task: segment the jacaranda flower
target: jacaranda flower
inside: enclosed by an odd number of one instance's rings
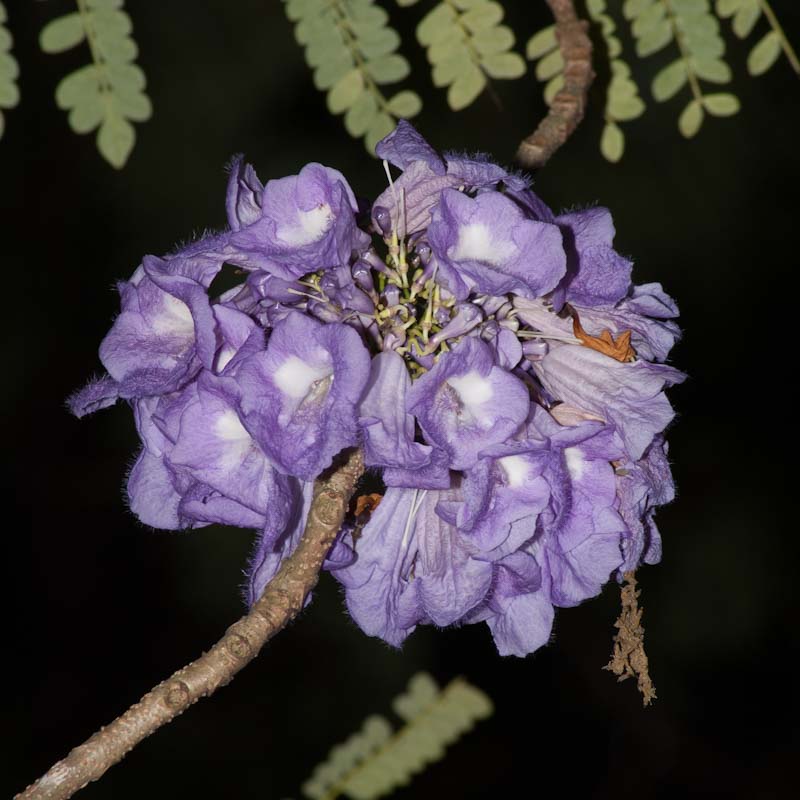
[[[248,573],[246,600],[252,604],[302,537],[316,480],[346,448],[362,447],[368,471],[362,492],[325,561],[344,589],[347,608],[363,631],[397,646],[420,624],[444,626],[486,622],[501,654],[526,655],[549,641],[555,607],[570,607],[598,594],[609,579],[661,558],[661,540],[652,515],[674,496],[664,433],[674,415],[663,389],[685,377],[665,362],[679,334],[676,305],[659,284],[632,285],[632,263],[613,249],[614,228],[609,211],[598,207],[557,216],[531,191],[528,180],[480,157],[441,156],[405,121],[376,147],[386,169],[400,169],[366,215],[342,173],[314,162],[293,176],[261,183],[252,167],[237,159],[232,165],[226,200],[229,229],[161,258],[147,256],[128,282],[119,283],[121,310],[99,350],[106,373],[69,399],[78,417],[124,399],[132,406],[142,447],[128,478],[129,507],[148,526],[174,530],[220,523],[259,531]],[[226,262],[244,271],[242,283],[218,297],[209,296],[210,284]]]

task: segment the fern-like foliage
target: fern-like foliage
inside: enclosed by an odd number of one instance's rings
[[[728,83],[732,76],[730,68],[724,60],[725,44],[719,32],[719,21],[712,13],[709,0],[626,0],[622,12],[630,20],[638,55],[643,57],[651,55],[672,44],[676,46],[678,58],[657,73],[650,87],[654,98],[658,102],[666,102],[688,85],[692,97],[679,116],[678,127],[683,136],[690,139],[700,130],[706,112],[714,116],[730,116],[739,110],[740,105],[737,97],[730,93],[704,93],[700,81],[722,84]]]
[[[18,65],[10,51],[13,41],[10,33],[5,25],[7,17],[4,5],[0,2],[0,138],[3,134],[5,124],[2,109],[9,109],[15,107],[19,101],[19,90],[16,83],[19,72]]]
[[[600,150],[605,158],[615,164],[621,159],[625,148],[625,136],[619,124],[639,117],[644,113],[646,105],[639,95],[638,86],[633,78],[629,64],[621,57],[622,45],[616,34],[616,23],[607,13],[606,0],[587,0],[587,11],[591,21],[599,27],[603,37],[610,64],[610,79],[607,87],[604,114],[605,122],[600,141]]]
[[[131,122],[144,122],[152,116],[152,104],[145,93],[146,79],[140,67],[134,63],[139,50],[131,35],[133,22],[123,8],[123,0],[76,0],[77,10],[49,22],[40,33],[40,47],[47,53],[56,54],[86,42],[93,61],[62,79],[56,88],[55,96],[58,107],[68,112],[68,123],[74,132],[81,134],[98,129],[96,141],[99,152],[113,167],[119,169],[124,166],[134,146],[136,135]]]
[[[474,726],[475,721],[485,718],[493,712],[492,703],[485,694],[462,679],[455,679],[442,691],[427,673],[418,673],[410,681],[407,691],[393,701],[393,710],[406,724],[396,732],[385,717],[374,715],[367,718],[359,731],[331,750],[328,759],[315,769],[311,777],[302,787],[303,794],[312,800],[330,800],[343,794],[356,800],[375,800],[408,783],[413,775],[430,763],[442,758],[446,748]]]
[[[314,70],[314,83],[319,90],[327,91],[327,108],[334,114],[344,114],[345,129],[355,138],[363,137],[366,148],[373,156],[376,143],[394,128],[398,118],[411,118],[421,111],[422,103],[418,95],[411,91],[400,91],[387,99],[380,87],[400,81],[408,76],[410,69],[407,59],[396,52],[400,44],[400,36],[388,24],[388,13],[372,0],[284,0],[287,17],[295,23],[295,37],[304,48],[307,63]]]
[[[438,88],[447,87],[447,102],[452,110],[466,109],[481,93],[490,79],[517,79],[526,72],[525,60],[511,49],[515,42],[515,35],[510,28],[501,24],[505,11],[500,4],[491,0],[442,0],[420,21],[416,32],[419,43],[427,49],[427,58],[432,67],[432,82]]]
[[[748,72],[753,76],[758,76],[768,71],[783,53],[796,73],[800,76],[800,60],[790,44],[772,8],[767,0],[716,0],[716,13],[723,18],[732,18],[732,30],[739,39],[747,39],[763,15],[769,25],[770,29],[755,45],[750,51],[747,61]]]

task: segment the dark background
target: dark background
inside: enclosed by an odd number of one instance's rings
[[[629,148],[620,166],[609,165],[598,154],[599,106],[535,181],[538,192],[556,209],[599,202],[613,209],[619,250],[634,257],[637,282],[659,280],[680,302],[685,335],[672,360],[692,377],[671,395],[680,415],[669,436],[679,499],[658,515],[666,546],[663,564],[641,570],[648,652],[660,699],[645,711],[632,682],[619,684],[605,671],[619,599],[615,584],[594,602],[557,614],[553,643],[526,660],[498,657],[485,625],[445,631],[419,629],[399,652],[363,635],[345,615],[339,589],[326,575],[311,607],[230,685],[146,741],[80,797],[299,798],[299,785],[335,742],[345,739],[369,713],[385,713],[412,673],[427,669],[442,683],[461,673],[492,696],[497,712],[396,797],[527,797],[555,791],[592,797],[783,797],[795,782],[798,741],[794,695],[797,620],[794,467],[796,301],[789,284],[796,262],[800,82],[783,59],[764,77],[750,80],[743,69],[748,48],[726,34],[743,110],[735,119],[709,119],[695,141],[685,142],[675,124],[687,96],[656,107],[647,88],[655,69],[673,56],[664,54],[636,67],[641,90],[650,107],[644,119],[625,125]],[[119,306],[112,282],[129,276],[144,253],[160,253],[206,229],[224,226],[225,165],[233,153],[245,152],[264,179],[295,173],[312,159],[343,170],[358,195],[373,196],[385,185],[382,170],[326,111],[279,3],[267,1],[128,3],[155,110],[122,173],[101,162],[91,136],[74,136],[51,98],[59,77],[88,60],[85,51],[45,57],[35,44],[41,24],[72,6],[60,1],[9,4],[23,95],[1,142],[5,310],[11,314],[3,350],[7,480],[12,518],[6,532],[5,664],[14,672],[4,691],[2,791],[8,797],[212,642],[243,612],[238,590],[253,534],[214,527],[179,535],[148,531],[125,510],[121,489],[137,443],[131,414],[123,404],[79,423],[64,411],[63,399],[100,368],[95,351]],[[427,83],[424,56],[413,42],[413,25],[425,5],[404,11],[391,4],[427,105],[416,123],[436,147],[488,151],[505,164],[544,111],[534,77],[496,85],[504,112],[484,96],[469,110],[454,115]],[[522,41],[549,21],[544,3],[508,2],[510,20]],[[776,9],[795,44],[800,43],[800,6],[776,1]]]

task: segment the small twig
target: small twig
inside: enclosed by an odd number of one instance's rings
[[[640,592],[636,590],[637,583],[634,570],[623,574],[624,583],[621,590],[622,611],[614,626],[619,630],[614,637],[614,645],[611,660],[605,668],[615,673],[620,681],[636,676],[639,690],[642,694],[644,707],[649,705],[656,696],[656,691],[649,674],[647,656],[644,649],[644,629],[641,624],[643,609],[638,607],[638,599]]]
[[[522,141],[517,152],[517,160],[527,169],[535,169],[543,166],[566,141],[583,118],[587,101],[588,91],[594,77],[591,63],[592,45],[587,32],[588,23],[578,18],[572,0],[546,0],[555,18],[556,35],[564,62],[564,86],[554,97],[547,115],[531,135]]]
[[[353,450],[339,467],[317,481],[305,531],[297,549],[283,563],[249,613],[228,629],[224,637],[198,659],[179,670],[148,693],[116,720],[98,731],[18,796],[16,800],[65,800],[90,782],[98,779],[142,740],[179,715],[199,699],[209,696],[226,684],[255,657],[267,641],[286,626],[302,609],[306,597],[316,584],[324,560],[341,526],[356,484],[364,469],[361,450]]]

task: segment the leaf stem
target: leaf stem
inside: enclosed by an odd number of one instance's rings
[[[97,47],[94,28],[92,24],[92,14],[86,4],[86,0],[75,0],[82,22],[86,35],[88,47],[93,61],[98,68],[101,84],[100,89],[101,93],[104,97],[104,102],[108,105],[109,97],[113,92],[113,86],[110,80],[105,60],[100,53]]]
[[[461,21],[462,12],[455,4],[452,0],[444,0],[444,4],[450,7],[455,12],[455,21],[457,25],[461,30],[464,38],[464,43],[472,61],[483,73],[485,80],[485,88],[491,99],[498,111],[502,112],[504,108],[499,96],[495,90],[491,80],[482,65],[480,54],[472,43],[472,34]]]
[[[381,111],[386,113],[393,117],[395,116],[389,109],[386,99],[377,84],[367,70],[366,63],[358,46],[358,40],[349,23],[347,13],[338,0],[331,0],[329,6],[334,13],[336,25],[342,35],[343,39],[353,58],[356,68],[360,72],[368,90],[375,98]]]
[[[769,0],[758,0],[761,7],[771,27],[778,37],[785,55],[796,74],[800,75],[800,60],[788,40],[782,27],[768,1]]]
[[[695,100],[702,105],[703,99],[703,93],[699,82],[695,72],[691,67],[690,56],[684,43],[676,21],[677,16],[672,7],[670,0],[660,0],[666,11],[681,58],[685,64],[688,79],[692,94]]]

